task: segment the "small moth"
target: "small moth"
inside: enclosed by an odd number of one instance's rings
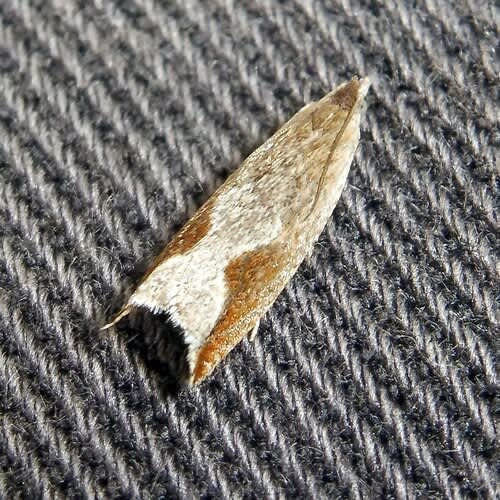
[[[305,106],[260,147],[252,153],[173,238],[152,264],[123,308],[105,329],[113,325],[136,308],[143,308],[153,313],[166,313],[174,324],[181,329],[187,347],[188,383],[195,384],[206,378],[223,358],[250,332],[256,333],[260,319],[271,306],[304,259],[311,251],[340,197],[360,136],[359,128],[362,104],[369,87],[368,79],[354,79],[338,87],[320,100]]]

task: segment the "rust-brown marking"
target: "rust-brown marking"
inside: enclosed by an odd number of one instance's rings
[[[269,301],[274,301],[273,292],[277,288],[272,284],[278,274],[284,269],[286,254],[278,242],[259,249],[247,252],[230,262],[225,271],[226,282],[229,290],[229,299],[224,312],[199,353],[193,373],[193,383],[199,382],[209,374],[217,363],[226,356],[242,337],[250,331],[260,316],[254,318],[251,313],[259,310]],[[277,294],[282,290],[278,287]]]
[[[354,105],[358,97],[359,89],[359,81],[357,78],[353,78],[350,82],[336,92],[331,98],[331,104],[339,106],[342,110],[350,111]]]
[[[204,237],[208,234],[211,224],[210,218],[212,209],[216,199],[212,196],[173,238],[164,248],[151,264],[138,284],[138,287],[153,272],[156,267],[169,258],[175,255],[183,254],[192,248]]]

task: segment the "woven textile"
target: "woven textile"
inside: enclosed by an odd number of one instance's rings
[[[215,0],[1,0],[0,5],[0,492],[1,498],[459,498],[495,496],[495,329],[498,325],[499,237],[496,211],[499,177],[496,168],[500,63],[496,55],[500,13],[493,0],[330,0]],[[148,316],[126,319],[115,329],[100,333],[99,328],[116,312],[150,260],[241,160],[305,103],[316,99],[354,74],[372,78],[361,142],[342,198],[314,251],[264,319],[254,341],[244,340],[203,385],[179,392],[168,361],[179,342]]]

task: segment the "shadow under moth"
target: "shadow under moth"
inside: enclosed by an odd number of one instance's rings
[[[244,336],[257,330],[260,319],[271,306],[313,247],[339,199],[359,140],[362,103],[369,87],[368,79],[354,79],[338,87],[318,101],[305,106],[241,164],[171,240],[149,268],[123,308],[104,329],[111,327],[135,308],[142,308],[154,313],[165,313],[182,332],[187,347],[188,383],[195,384],[206,378],[218,364]]]

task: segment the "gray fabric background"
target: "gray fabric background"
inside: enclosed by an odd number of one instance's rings
[[[494,329],[498,323],[499,237],[495,206],[499,180],[495,164],[498,141],[499,12],[493,1],[451,0],[216,1],[186,0],[1,0],[0,5],[0,412],[0,495],[4,498],[341,498],[493,498],[495,494]],[[179,393],[167,362],[173,340],[147,317],[128,320],[106,333],[97,330],[119,307],[151,258],[239,162],[303,105],[355,74],[373,78],[361,143],[343,196],[315,250],[263,321],[254,343],[244,341],[204,385]]]

